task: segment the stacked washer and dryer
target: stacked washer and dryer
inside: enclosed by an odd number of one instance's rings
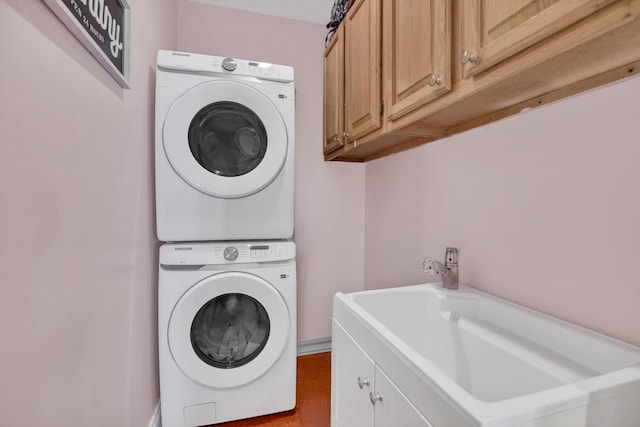
[[[159,359],[162,423],[164,427],[195,427],[290,410],[296,406],[296,252],[293,240],[295,93],[293,67],[251,61],[170,51],[159,51],[157,59],[155,154],[157,235],[165,244],[160,247],[158,301]]]

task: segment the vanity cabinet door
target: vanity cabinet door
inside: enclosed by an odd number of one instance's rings
[[[375,391],[373,395],[375,427],[433,427],[418,411],[406,397],[380,368],[376,367],[375,374]]]
[[[332,323],[332,346],[331,427],[372,427],[374,411],[368,394],[374,390],[374,383],[375,367],[374,363],[363,350],[335,320]]]
[[[462,19],[462,55],[460,59],[464,68],[465,78],[483,71],[546,38],[566,28],[614,1],[613,0],[511,0],[507,1],[497,0],[466,0],[459,3]]]

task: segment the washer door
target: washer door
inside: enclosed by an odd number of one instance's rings
[[[170,351],[175,362],[184,373],[193,380],[207,386],[221,388],[236,387],[251,382],[265,373],[278,360],[284,349],[289,335],[289,312],[285,302],[277,290],[262,278],[251,274],[236,272],[227,272],[207,277],[197,283],[184,294],[173,309],[168,326],[168,340]]]
[[[166,155],[173,168],[183,180],[196,189],[211,196],[223,198],[236,198],[245,197],[260,191],[272,182],[282,169],[287,154],[288,138],[284,121],[273,103],[262,93],[248,85],[232,81],[212,81],[195,86],[174,101],[166,115],[163,127],[163,142]]]

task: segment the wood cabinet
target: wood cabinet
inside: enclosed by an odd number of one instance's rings
[[[325,50],[324,61],[324,153],[327,155],[348,143],[353,143],[359,138],[381,127],[381,74],[380,65],[381,45],[380,0],[358,0],[353,4],[343,22]]]
[[[344,28],[342,25],[336,32],[325,50],[324,59],[324,141],[323,150],[325,154],[330,153],[343,146],[344,142],[342,135],[344,127],[344,34]]]
[[[612,2],[613,0],[512,0],[506,2],[499,0],[467,0],[460,3],[461,13],[462,54],[460,59],[465,68],[465,76],[471,76],[487,69],[559,31],[568,27]]]
[[[380,34],[380,0],[361,0],[354,3],[347,14],[344,25],[345,29],[344,52],[345,93],[344,98],[345,135],[346,142],[356,140],[361,137],[380,127],[381,80],[380,61],[381,47]]]
[[[331,159],[340,154],[343,160],[360,160],[361,153],[373,153],[404,144],[409,144],[424,136],[424,132],[386,132],[387,117],[398,118],[449,90],[451,86],[450,57],[450,4],[451,0],[357,0],[350,9],[339,29],[325,50],[324,61],[325,88],[324,97],[325,112],[324,149],[325,158]],[[351,152],[355,153],[355,159],[349,158]],[[344,58],[340,67],[340,54]]]
[[[353,6],[344,22],[344,41],[342,134],[329,130],[325,119],[325,160],[366,161],[451,135],[617,80],[637,74],[640,70],[640,0],[464,0],[360,0]],[[328,67],[335,67],[326,58],[338,52],[331,44],[325,53],[325,118],[329,110],[335,115],[332,124],[340,121],[339,103],[328,103],[326,87],[339,92],[339,83],[328,82]],[[379,19],[372,21],[373,11],[379,11]],[[378,28],[372,22],[381,23]]]
[[[332,360],[331,427],[432,427],[394,383],[340,325],[335,319],[332,324]]]
[[[383,59],[385,82],[386,117],[394,120],[441,95],[451,89],[451,28],[450,1],[400,0],[383,0],[384,30],[384,46]]]

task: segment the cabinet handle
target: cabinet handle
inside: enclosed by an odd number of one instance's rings
[[[366,378],[364,378],[358,377],[357,381],[360,389],[363,389],[364,386],[369,386],[370,384],[369,380]]]
[[[461,64],[465,65],[469,63],[475,63],[478,61],[478,57],[476,53],[477,52],[465,50],[462,55],[461,60]]]
[[[433,74],[431,74],[430,79],[429,77],[428,85],[432,87],[442,84],[442,79]]]
[[[379,392],[374,395],[373,392],[370,392],[369,395],[370,400],[373,406],[374,405],[379,401],[382,401],[383,399],[382,393]]]
[[[346,139],[348,139],[350,135],[346,132],[347,131],[343,132],[343,137]]]

